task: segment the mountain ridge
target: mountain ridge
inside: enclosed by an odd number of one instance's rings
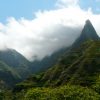
[[[65,52],[62,57],[57,64],[56,64],[52,67],[50,68],[42,74],[42,77],[41,74],[39,79],[34,79],[36,80],[34,81],[38,81],[34,83],[40,82],[40,84],[46,84],[42,86],[51,86],[49,85],[53,86],[54,84],[54,86],[59,85],[66,83],[69,79],[72,80],[72,76],[74,75],[75,75],[73,71],[77,71],[81,69],[81,67],[78,70],[78,66],[82,66],[83,66],[84,69],[84,67],[83,62],[85,65],[85,60],[86,58],[88,62],[88,60],[87,55],[92,52],[93,48],[98,49],[96,48],[100,46],[98,46],[100,41],[99,42],[99,37],[96,32],[94,28],[89,20],[87,20],[85,25],[84,26],[84,27],[81,34],[77,40],[73,43],[72,47],[71,47],[69,52]],[[89,36],[85,34],[88,34],[88,29],[89,31]],[[81,41],[78,41],[82,38],[84,39]],[[95,55],[95,51],[93,54]],[[100,56],[99,54],[98,52],[98,56]],[[97,46],[97,47],[94,46],[98,45]],[[90,35],[93,34],[92,36]],[[77,45],[75,44],[78,43]],[[91,62],[92,64],[92,59]],[[70,74],[71,76],[69,76]],[[35,78],[35,76],[33,77]],[[65,83],[64,81],[65,79]],[[91,33],[92,32],[94,33]],[[83,37],[84,35],[84,38]],[[93,37],[94,36],[96,37]],[[91,69],[92,71],[92,68]]]
[[[76,49],[79,45],[80,47],[80,44],[88,40],[100,40],[100,39],[92,24],[90,20],[88,20],[90,19],[86,20],[85,24],[82,30],[80,35],[73,44],[72,47],[73,48],[75,48],[76,45]]]
[[[75,41],[72,46],[65,50],[60,57],[60,59],[56,62],[57,63],[45,71],[34,75],[32,75],[25,80],[17,84],[16,85],[12,91],[12,95],[10,96],[11,98],[13,94],[13,99],[11,100],[44,100],[42,99],[47,100],[47,99],[54,100],[89,100],[100,100],[100,41],[98,36],[95,30],[90,21],[86,21],[86,23],[79,38]]]

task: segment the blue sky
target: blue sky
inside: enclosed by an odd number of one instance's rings
[[[39,10],[44,10],[44,9],[48,10],[53,9],[54,5],[56,1],[57,0],[0,0],[0,21],[2,22],[3,20],[3,22],[7,19],[5,18],[11,17],[11,16],[16,18],[17,19],[21,18],[19,17],[24,17],[29,19],[33,18],[33,13]]]
[[[80,7],[83,9],[87,10],[88,8],[92,8],[92,11],[95,13],[100,13],[100,0],[80,0],[79,3]]]
[[[33,13],[39,10],[46,10],[55,9],[55,5],[57,1],[58,0],[0,0],[0,22],[5,22],[8,17],[13,17],[17,19],[21,19],[19,18],[24,17],[28,19],[32,19],[33,17]],[[86,10],[90,7],[91,7],[94,13],[100,13],[100,4],[99,0],[80,0],[79,3],[79,4],[81,8]]]

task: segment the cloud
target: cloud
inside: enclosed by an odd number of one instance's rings
[[[57,6],[61,8],[62,8],[70,6],[77,6],[79,2],[79,0],[57,0],[56,6]]]
[[[100,23],[100,15],[98,14],[93,14],[91,10],[86,11],[82,10],[79,6],[72,6],[74,5],[66,7],[61,8],[57,8],[54,10],[49,10],[39,11],[35,13],[35,18],[31,19],[33,20],[24,19],[26,18],[21,18],[18,20],[17,20],[13,17],[8,18],[6,24],[0,23],[0,47],[1,49],[8,48],[12,48],[16,50],[22,54],[28,59],[30,60],[34,60],[34,56],[35,58],[37,56],[39,60],[45,57],[50,55],[61,48],[70,46],[76,39],[80,34],[86,19],[90,19],[91,20],[99,35],[100,35],[100,27],[99,29]]]

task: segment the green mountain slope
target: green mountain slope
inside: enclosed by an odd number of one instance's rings
[[[13,96],[12,100],[100,100],[100,42],[99,38],[96,33],[96,32],[93,27],[89,20],[87,20],[85,25],[80,36],[75,42],[69,50],[70,51],[65,51],[60,58],[58,62],[53,66],[46,71],[36,75],[33,75],[28,78],[22,82],[17,84],[14,88],[11,95],[10,94],[11,98],[13,94]],[[4,93],[2,94],[5,95],[1,97],[3,100],[8,100],[7,96],[8,97],[9,96]],[[77,46],[76,44],[77,42]]]
[[[89,21],[91,20],[87,20],[80,35],[77,40],[73,43],[72,48],[78,48],[76,47],[80,46],[80,44],[86,41],[91,40],[100,40],[100,39],[97,34],[91,22]]]
[[[71,84],[79,84],[85,86],[89,86],[93,84],[95,80],[96,77],[98,77],[98,75],[100,72],[100,41],[89,41],[85,42],[82,46],[81,44],[81,47],[76,50],[73,51],[73,50],[69,53],[71,54],[64,55],[64,56],[59,62],[59,63],[52,68],[47,71],[44,75],[41,80],[44,81],[46,81],[45,85],[58,85],[70,83]]]
[[[30,72],[29,69],[29,63],[30,63],[26,58],[16,51],[12,49],[5,49],[7,50],[0,51],[0,60],[4,62],[9,66],[11,67],[9,68],[13,68],[17,73],[18,75],[19,73],[19,75],[22,79],[28,76]]]
[[[98,75],[100,68],[99,69],[100,63],[100,41],[98,36],[90,21],[88,20],[87,20],[85,25],[80,36],[75,42],[70,49],[70,52],[66,51],[55,65],[46,71],[44,73],[37,76],[34,76],[30,78],[35,84],[35,86],[57,86],[65,84],[75,84],[84,86],[88,86],[93,85],[91,84],[95,82],[96,75]],[[29,79],[28,81],[30,82]],[[76,42],[78,41],[78,43]],[[77,46],[76,44],[77,43]]]
[[[0,81],[1,79],[0,84],[3,84],[0,86],[3,86],[3,85],[6,86],[13,86],[14,84],[14,83],[18,82],[21,78],[20,77],[14,69],[10,67],[6,64],[4,62],[0,61]],[[3,87],[1,87],[1,88],[2,88]]]
[[[62,86],[54,88],[43,88],[45,87],[41,88],[32,88],[27,90],[26,92],[24,91],[20,93],[15,95],[16,96],[12,98],[15,100],[100,100],[100,95],[91,89],[89,89],[85,87],[77,86],[68,85],[66,86]]]
[[[69,52],[67,51],[61,56],[59,60],[54,66],[50,68],[46,71],[42,73],[35,75],[33,75],[26,80],[16,85],[16,86],[13,91],[15,95],[16,100],[18,100],[19,97],[20,99],[21,100],[42,100],[42,99],[46,100],[50,99],[48,100],[99,100],[100,98],[100,42],[99,38],[96,33],[90,21],[87,21],[82,31],[82,33],[80,36],[71,47]],[[89,31],[89,35],[88,33]],[[77,42],[77,46],[76,44]]]
[[[20,84],[22,86],[26,84],[26,88],[28,86],[30,87],[35,86],[57,86],[61,85],[70,84],[85,86],[91,86],[96,82],[97,78],[100,73],[100,41],[96,41],[90,40],[91,41],[87,41],[80,46],[80,47],[76,49],[73,49],[69,52],[71,53],[65,53],[61,58],[57,64],[45,72],[29,78],[25,81]]]
[[[20,78],[18,78],[20,82],[20,80],[24,80],[26,78],[32,73],[40,72],[45,70],[54,65],[56,62],[61,53],[63,53],[65,49],[63,49],[55,53],[49,57],[45,57],[42,61],[34,61],[33,63],[29,62],[26,58],[16,51],[12,49],[5,49],[7,50],[0,51],[0,61],[5,63],[6,67],[3,67],[3,65],[1,66],[1,70],[4,70],[2,71],[4,72],[0,71],[0,73],[3,77],[8,75],[9,76],[10,74],[9,80],[9,83],[11,80],[11,84],[12,82],[14,86],[15,85],[15,81],[14,83],[15,80],[12,80],[15,78],[11,79],[10,78],[11,76],[12,78],[11,74],[15,74]],[[8,80],[6,77],[5,80],[5,81]],[[10,69],[11,73],[9,71]]]
[[[23,56],[15,50],[11,49],[5,49],[7,50],[0,51],[0,60],[4,61],[7,65],[14,67],[17,67],[21,65],[19,64],[27,64],[28,62],[25,58],[24,56]]]
[[[33,73],[38,73],[44,71],[45,71],[51,67],[56,64],[61,55],[66,51],[70,49],[68,48],[63,48],[55,52],[51,55],[50,56],[46,56],[46,57],[39,61],[37,60],[33,61],[30,65],[30,69],[32,72]]]
[[[100,72],[100,43],[99,38],[94,28],[89,20],[87,20],[85,25],[80,36],[75,42],[72,46],[70,50],[70,52],[66,52],[61,58],[59,62],[52,68],[45,72],[41,79],[40,78],[40,82],[44,82],[43,86],[56,86],[66,84],[74,84],[85,86],[91,86],[97,80],[95,80]]]
[[[74,50],[70,51],[69,55],[68,53],[66,54],[62,57],[61,58],[57,64],[45,72],[37,75],[34,75],[30,77],[26,80],[16,85],[16,86],[13,91],[16,99],[17,100],[20,98],[20,100],[43,100],[41,99],[47,100],[48,98],[51,100],[73,100],[99,100],[100,98],[100,41],[99,41],[89,40],[91,41],[87,41],[80,46],[80,47]]]

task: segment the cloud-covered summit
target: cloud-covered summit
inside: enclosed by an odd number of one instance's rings
[[[82,29],[85,22],[85,20],[90,19],[94,26],[98,34],[100,33],[100,27],[99,29],[100,23],[100,14],[95,14],[90,10],[86,11],[82,9],[79,7],[77,2],[79,0],[74,0],[76,1],[74,4],[70,3],[69,3],[65,5],[69,5],[71,4],[71,6],[67,6],[63,5],[63,7],[59,8],[58,6],[56,9],[52,10],[39,11],[35,13],[35,18],[31,19],[33,20],[24,19],[26,18],[21,18],[18,20],[17,20],[13,17],[8,18],[6,24],[0,23],[0,48],[2,49],[7,48],[11,48],[15,49],[22,54],[27,58],[30,60],[34,60],[34,57],[38,56],[38,59],[42,59],[44,57],[48,55],[50,55],[54,52],[62,48],[62,47],[66,47],[72,44],[75,40],[80,34]],[[57,0],[60,2],[61,0]],[[57,3],[56,6],[58,3],[57,1]],[[65,1],[63,0],[61,1]]]

